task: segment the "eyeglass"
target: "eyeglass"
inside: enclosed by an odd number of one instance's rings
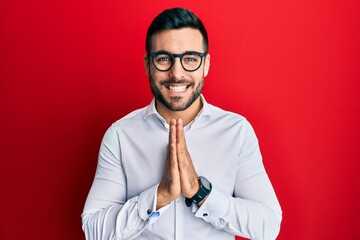
[[[184,70],[188,71],[189,72],[193,72],[199,69],[202,63],[203,59],[203,58],[208,53],[202,53],[194,51],[184,52],[186,53],[180,54],[173,54],[164,50],[163,50],[155,52],[149,53],[148,52],[148,56],[151,57],[152,61],[153,64],[156,69],[163,72],[169,71],[172,67],[175,61],[175,58],[178,57]]]

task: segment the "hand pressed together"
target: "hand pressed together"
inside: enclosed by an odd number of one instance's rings
[[[181,194],[187,198],[194,196],[199,189],[198,176],[193,165],[191,158],[186,145],[183,122],[181,118],[177,120],[173,119],[170,121],[169,142],[169,152],[168,157],[166,160],[164,173],[157,192],[157,209],[158,209],[168,204],[178,198]]]

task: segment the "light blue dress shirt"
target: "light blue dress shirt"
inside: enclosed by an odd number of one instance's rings
[[[156,192],[164,171],[164,166],[168,152],[169,124],[157,113],[154,99],[148,107],[134,111],[113,124],[106,133],[101,145],[95,178],[87,199],[82,216],[83,228],[87,240],[154,239],[179,239],[194,240],[198,239],[217,240],[234,239],[234,235],[255,239],[275,239],[279,232],[282,215],[281,209],[272,186],[264,168],[256,136],[251,126],[245,118],[237,114],[225,111],[207,103],[202,95],[203,108],[196,118],[184,128],[188,150],[198,175],[206,177],[212,184],[212,190],[205,202],[199,207],[192,203],[192,207],[187,207],[183,196],[156,211]]]

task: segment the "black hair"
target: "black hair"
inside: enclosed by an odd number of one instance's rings
[[[157,16],[155,18],[150,25],[147,32],[146,39],[146,49],[147,53],[150,53],[152,45],[152,38],[155,34],[160,32],[164,30],[179,29],[183,28],[188,27],[199,30],[202,35],[203,39],[204,49],[206,53],[208,50],[208,36],[205,28],[202,22],[195,14],[188,10],[183,8],[173,8],[171,9],[167,9],[162,12]]]

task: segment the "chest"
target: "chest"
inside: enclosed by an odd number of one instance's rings
[[[168,157],[168,133],[165,131],[155,134],[150,131],[140,134],[126,134],[122,136],[120,140],[121,154],[120,158],[124,173],[126,177],[126,182],[128,193],[128,198],[138,195],[141,192],[159,183],[163,175],[165,164]],[[187,147],[198,176],[204,176],[209,179],[212,183],[221,187],[227,193],[232,194],[238,165],[239,143],[236,134],[223,132],[205,131],[186,131],[186,137]]]

